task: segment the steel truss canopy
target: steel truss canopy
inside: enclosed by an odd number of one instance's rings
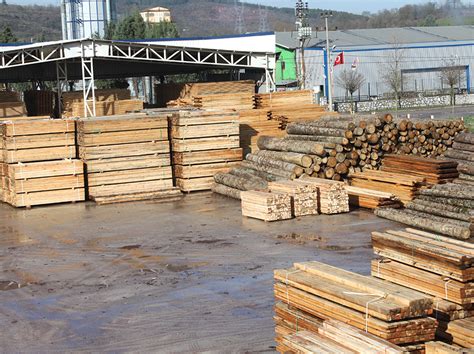
[[[195,72],[211,69],[250,69],[271,75],[275,67],[275,52],[238,51],[184,46],[178,46],[174,41],[172,46],[162,42],[133,42],[84,39],[68,41],[48,42],[16,46],[0,46],[0,82],[20,82],[36,80],[47,81],[57,81],[57,65],[63,66],[67,75],[67,80],[83,80],[84,63],[93,61],[93,79],[117,78],[166,75]]]

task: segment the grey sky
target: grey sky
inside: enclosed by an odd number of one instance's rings
[[[429,2],[426,0],[386,0],[382,1],[378,0],[363,0],[359,1],[353,0],[305,0],[309,2],[310,7],[314,7],[358,13],[365,11],[376,12],[383,9],[397,8],[407,4],[416,4]],[[295,2],[294,0],[246,0],[246,2],[283,7],[293,7]],[[8,3],[23,4],[59,4],[60,0],[7,0]],[[474,0],[464,0],[463,2],[468,4],[470,3],[474,3]],[[436,2],[445,2],[442,0],[433,0]],[[160,2],[157,0],[157,5]]]

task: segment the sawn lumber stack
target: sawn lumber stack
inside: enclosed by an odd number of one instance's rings
[[[282,181],[278,182],[270,182],[268,186],[270,191],[274,193],[282,193],[291,196],[291,202],[292,216],[296,217],[310,215],[317,215],[319,212],[319,197],[318,199],[319,188],[315,184],[307,183],[303,181]]]
[[[460,175],[457,170],[457,163],[453,161],[445,161],[437,159],[410,155],[402,155],[388,154],[384,156],[382,163],[382,171],[420,177],[424,179],[429,185],[438,184],[451,182]]]
[[[87,173],[88,197],[100,204],[135,200],[176,198],[180,193],[173,186],[168,135],[168,123],[166,115],[154,115],[136,114],[131,115],[82,119],[77,122],[78,128],[78,141],[80,158],[86,163]]]
[[[275,193],[260,191],[245,191],[240,194],[241,198],[242,214],[241,215],[266,221],[275,221],[291,219],[292,215],[291,197],[286,194]]]
[[[437,323],[435,319],[426,316],[432,313],[433,301],[430,297],[416,291],[409,289],[372,277],[363,276],[317,262],[307,262],[305,263],[295,263],[293,268],[276,270],[274,274],[275,281],[274,290],[276,300],[287,305],[291,310],[295,309],[301,312],[310,319],[315,317],[321,320],[338,320],[386,340],[394,344],[406,344],[434,340]],[[298,327],[299,316],[296,317],[296,324],[292,321],[280,321],[279,318],[284,318],[289,311],[285,311],[285,307],[279,306],[281,316],[277,314],[277,325],[294,330],[293,323]],[[313,321],[313,325],[317,327],[317,321]]]
[[[177,185],[182,191],[188,192],[202,190],[210,190],[214,180],[213,176],[220,172],[226,172],[239,164],[242,159],[242,151],[239,147],[239,131],[238,114],[231,111],[214,110],[210,111],[182,111],[173,115],[171,119],[171,131],[174,173]]]
[[[409,288],[414,289],[433,296],[435,311],[433,315],[439,322],[437,337],[445,341],[470,348],[474,346],[474,244],[465,241],[455,240],[451,238],[414,229],[407,229],[398,231],[372,232],[373,251],[382,258],[372,261],[372,275]]]
[[[347,192],[349,196],[349,204],[353,206],[371,209],[380,208],[397,208],[401,207],[401,202],[395,195],[391,193],[378,191],[366,188],[357,187],[351,186],[345,186]]]
[[[82,162],[76,159],[75,134],[75,125],[73,121],[65,120],[28,120],[23,119],[13,122],[4,122],[0,124],[1,138],[1,179],[2,200],[16,207],[29,207],[40,205],[69,202],[84,201],[85,197],[84,186],[84,168]]]

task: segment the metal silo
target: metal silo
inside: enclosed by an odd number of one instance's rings
[[[75,39],[95,37],[96,36],[103,37],[108,23],[114,20],[115,16],[113,0],[61,0],[62,29],[63,33],[63,39]]]

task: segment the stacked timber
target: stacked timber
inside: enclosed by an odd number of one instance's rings
[[[457,240],[437,234],[430,233],[414,229],[407,229],[398,231],[372,232],[372,241],[374,252],[383,258],[372,261],[372,275],[389,281],[433,296],[435,307],[434,316],[438,321],[437,337],[442,340],[469,348],[474,347],[474,245],[470,242]]]
[[[313,103],[313,94],[312,90],[297,90],[293,91],[287,91],[268,93],[261,93],[255,95],[255,105],[257,109],[264,109],[285,108],[292,106],[297,109],[299,106],[311,104]]]
[[[318,196],[319,212],[322,214],[336,214],[349,212],[349,197],[346,189],[344,183],[340,182],[310,177],[304,177],[302,181],[318,188]]]
[[[29,207],[48,204],[83,201],[85,200],[83,168],[83,162],[76,160],[75,133],[75,125],[73,121],[63,120],[22,120],[4,122],[0,124],[1,140],[1,150],[2,200],[16,207]]]
[[[414,227],[452,237],[466,240],[474,236],[474,191],[467,189],[462,185],[451,183],[436,185],[429,189],[423,189],[418,191],[418,196],[412,201],[406,204],[406,209],[389,211],[381,209],[374,210],[376,215]]]
[[[270,222],[268,221],[277,221],[291,219],[292,215],[291,197],[286,194],[275,193],[260,191],[245,191],[240,193],[242,210],[242,215],[248,217]]]
[[[464,130],[464,125],[462,120],[438,120],[418,121],[414,122],[407,120],[401,120],[396,124],[396,128],[392,132],[396,138],[396,144],[394,152],[402,154],[410,154],[431,157],[442,156],[453,143],[456,135]]]
[[[425,184],[424,178],[416,176],[402,174],[383,171],[378,171],[369,170],[362,172],[351,173],[349,182],[351,186],[365,188],[386,193],[392,193],[404,203],[406,203],[414,199],[417,193]]]
[[[308,262],[304,263],[295,263],[292,268],[275,270],[274,275],[275,282],[274,291],[276,302],[277,342],[284,335],[292,334],[295,330],[302,329],[317,333],[322,321],[335,320],[340,321],[397,345],[403,345],[434,340],[437,324],[437,320],[426,316],[432,314],[433,302],[432,298],[419,292],[372,277],[360,275],[317,262]]]
[[[292,207],[292,215],[295,217],[310,215],[317,215],[319,208],[319,199],[318,197],[319,189],[316,185],[307,183],[303,181],[280,181],[278,182],[270,182],[268,185],[270,192],[277,193],[286,194],[291,197]]]
[[[249,110],[254,108],[253,96],[246,93],[230,93],[228,94],[216,94],[201,96],[193,96],[193,100],[192,102],[194,107],[202,109],[232,109],[237,111],[242,110]]]
[[[249,97],[253,97],[255,90],[255,82],[251,80],[243,80],[239,81],[202,82],[181,84],[164,84],[156,85],[157,98],[158,104],[167,103],[167,107],[175,107],[192,106],[193,104],[194,97],[201,97],[211,95],[234,94],[245,94]]]
[[[239,147],[239,131],[238,114],[231,111],[214,110],[216,111],[181,111],[173,115],[171,119],[171,133],[173,156],[173,167],[177,185],[181,190],[187,192],[203,190],[210,190],[213,184],[215,173],[226,172],[240,164],[242,157],[242,151]]]
[[[351,186],[345,186],[349,197],[349,204],[356,207],[366,208],[370,209],[381,208],[398,208],[402,206],[399,200],[394,194],[390,193],[377,191],[370,189]]]
[[[474,133],[461,133],[454,138],[454,142],[451,149],[447,150],[445,154],[445,159],[453,160],[458,163],[458,167],[459,177],[454,182],[459,184],[463,184],[470,187],[474,186]]]
[[[473,349],[469,350],[464,349],[457,346],[450,345],[442,342],[436,341],[437,342],[433,341],[434,342],[427,342],[425,345],[425,354],[462,354],[473,353],[474,351]]]
[[[154,199],[174,199],[181,194],[173,185],[168,134],[168,123],[166,115],[151,115],[138,114],[131,115],[82,119],[77,120],[79,153],[87,168],[87,182],[89,198],[99,204]]]
[[[420,177],[424,179],[430,185],[451,182],[460,175],[457,170],[457,163],[453,161],[445,161],[437,159],[425,157],[421,157],[412,155],[402,155],[388,154],[384,156],[382,163],[382,171]]]
[[[19,93],[15,92],[7,91],[0,91],[0,121],[3,117],[3,119],[26,116],[27,112],[26,109],[25,104],[21,101]]]

